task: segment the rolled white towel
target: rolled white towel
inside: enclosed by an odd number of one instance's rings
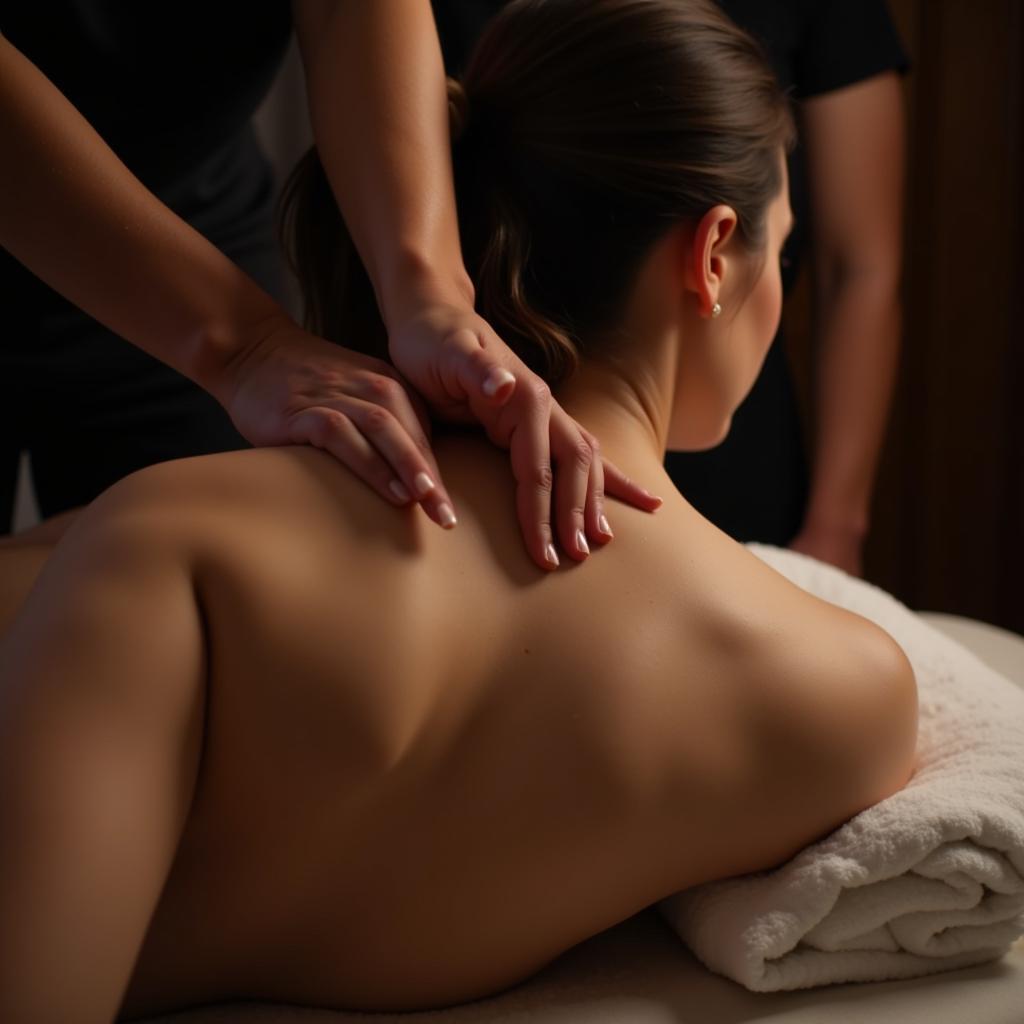
[[[1024,932],[1024,692],[886,592],[836,568],[790,550],[750,542],[749,550],[803,589],[876,622],[900,644],[914,668],[919,690],[918,767],[905,788],[866,810],[777,869],[695,887],[659,902],[659,911],[704,965],[754,991],[789,990],[842,982],[896,979],[935,973],[1000,958]]]

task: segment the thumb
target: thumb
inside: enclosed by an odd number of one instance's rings
[[[516,377],[507,369],[496,362],[485,368],[485,373],[480,388],[481,392],[496,405],[501,405],[508,401],[515,389]]]
[[[495,337],[489,347],[485,347],[483,340],[475,331],[464,329],[457,332],[451,340],[458,343],[450,350],[451,361],[450,366],[458,388],[466,397],[481,396],[492,406],[501,406],[508,401],[515,389],[517,381],[516,376],[501,362],[502,348],[507,353],[507,347]]]

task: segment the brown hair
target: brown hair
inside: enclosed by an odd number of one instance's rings
[[[766,210],[781,187],[779,151],[794,144],[794,128],[789,106],[757,44],[708,0],[514,0],[494,18],[475,47],[461,83],[449,82],[455,182],[464,259],[476,290],[476,309],[533,370],[554,386],[577,366],[584,340],[615,324],[644,255],[665,231],[724,202],[737,210],[739,235],[753,253],[764,247]],[[282,230],[289,257],[304,293],[307,327],[332,340],[387,359],[386,337],[369,280],[349,238],[314,148],[295,169],[282,198]]]

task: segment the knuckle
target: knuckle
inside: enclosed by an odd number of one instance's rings
[[[576,468],[584,471],[588,470],[592,464],[594,455],[592,448],[585,438],[582,438],[573,445],[571,457]]]
[[[311,418],[309,430],[310,438],[313,444],[319,447],[325,447],[332,435],[340,431],[347,419],[343,414],[329,410],[323,410]]]
[[[534,467],[529,481],[537,489],[544,492],[551,492],[553,484],[553,474],[550,464],[546,463],[545,464]]]
[[[379,432],[387,429],[393,420],[391,413],[379,405],[371,405],[362,413],[361,425],[364,430],[370,432]]]
[[[538,405],[544,407],[549,406],[552,400],[551,390],[548,384],[539,377],[535,377],[531,382],[529,389],[529,393],[533,401]]]
[[[465,351],[467,358],[478,358],[483,355],[483,350],[478,333],[467,326],[459,326],[452,330],[445,340],[457,346]]]
[[[379,375],[374,375],[367,378],[364,385],[364,395],[370,401],[383,404],[393,401],[398,397],[401,385],[391,377]]]

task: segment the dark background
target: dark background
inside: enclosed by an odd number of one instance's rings
[[[880,469],[865,552],[865,576],[914,609],[962,614],[1024,633],[1024,200],[1024,4],[1019,0],[887,0],[914,68],[905,81],[909,125],[904,288],[904,338],[901,368]],[[786,309],[787,340],[809,436],[813,436],[811,306],[807,268]]]
[[[894,594],[911,608],[960,614],[1024,632],[1024,269],[1024,0],[887,0],[913,65],[905,84],[909,123],[909,156],[905,233],[904,342],[900,373],[880,469],[865,552],[865,578]],[[301,72],[294,48],[256,124],[281,177],[310,143]],[[813,437],[811,307],[806,260],[803,277],[785,309],[787,348],[794,369],[808,437]],[[23,492],[20,525],[31,522],[34,510]]]

